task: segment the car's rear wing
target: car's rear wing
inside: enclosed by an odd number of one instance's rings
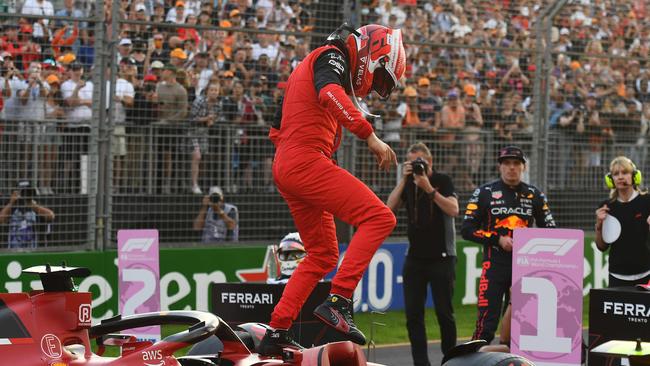
[[[72,278],[81,278],[89,276],[91,273],[88,268],[80,267],[69,267],[64,264],[60,266],[52,266],[48,264],[44,265],[34,266],[23,270],[22,272],[28,274],[36,274],[40,277],[44,292],[73,292],[77,290]]]

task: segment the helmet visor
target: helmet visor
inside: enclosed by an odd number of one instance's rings
[[[278,258],[282,261],[293,261],[301,259],[305,257],[306,253],[303,251],[284,251],[278,253]]]
[[[395,88],[397,83],[394,76],[384,67],[379,67],[374,70],[373,77],[372,88],[381,98],[385,99],[389,97],[391,93]]]

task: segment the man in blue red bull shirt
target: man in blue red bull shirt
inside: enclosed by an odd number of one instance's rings
[[[492,342],[502,310],[504,296],[508,297],[512,279],[512,265],[513,229],[518,228],[532,227],[534,223],[538,227],[548,228],[556,226],[545,196],[539,189],[522,181],[522,175],[526,168],[526,159],[522,150],[514,145],[500,149],[498,157],[500,179],[477,188],[474,192],[467,205],[461,231],[464,239],[484,244],[482,272],[479,284],[478,303],[478,317],[473,339],[481,339]]]

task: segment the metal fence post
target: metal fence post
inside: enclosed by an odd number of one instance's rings
[[[104,130],[105,126],[103,122],[105,118],[104,98],[105,94],[105,90],[102,86],[104,82],[104,76],[101,70],[104,65],[104,43],[106,39],[104,26],[104,0],[98,0],[97,5],[97,12],[95,15],[95,27],[96,41],[99,45],[96,49],[94,64],[93,82],[94,86],[93,91],[93,97],[94,101],[93,106],[93,126],[89,143],[89,166],[95,167],[95,175],[96,183],[89,185],[89,205],[92,209],[89,208],[88,220],[89,226],[89,241],[91,241],[93,249],[98,250],[103,250],[105,246],[104,236],[102,230],[105,224],[105,218],[103,214],[104,206],[103,198],[105,189],[104,184],[105,179],[104,172],[105,159],[103,159],[103,152],[106,147]]]

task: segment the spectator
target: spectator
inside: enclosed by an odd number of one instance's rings
[[[162,62],[158,61],[153,61],[150,68],[151,70],[151,74],[155,76],[156,76],[157,80],[161,80],[162,76],[162,72],[164,68],[164,64]]]
[[[243,27],[244,25],[240,10],[238,9],[232,9],[228,14],[228,20],[232,23],[233,27],[240,28],[238,27]]]
[[[524,93],[528,90],[527,88],[530,83],[529,79],[523,74],[519,65],[519,59],[515,58],[511,58],[511,66],[501,80],[500,83],[507,91],[513,91],[520,95],[524,95]]]
[[[148,62],[145,60],[145,65],[153,64],[156,60],[164,64],[169,61],[170,54],[169,47],[164,41],[164,35],[159,32],[156,33],[154,33],[153,40],[149,45],[147,52],[147,58]]]
[[[525,125],[525,115],[521,109],[521,97],[517,94],[513,92],[510,92],[505,95],[501,112],[495,127],[498,139],[503,144],[508,145],[519,136]]]
[[[132,40],[129,38],[123,38],[119,41],[118,48],[117,59],[116,59],[118,63],[119,64],[123,58],[127,58],[131,56],[130,55],[132,50],[133,43],[132,45]]]
[[[94,65],[95,45],[94,30],[89,29],[86,31],[81,33],[80,44],[77,53],[77,57],[79,62],[83,65]]]
[[[441,124],[436,127],[444,129],[439,136],[440,145],[442,158],[445,163],[442,168],[444,172],[451,172],[453,168],[457,165],[460,151],[459,142],[463,137],[456,135],[465,128],[466,116],[466,111],[459,101],[459,96],[457,90],[453,89],[447,93],[447,100],[441,111]]]
[[[192,154],[191,173],[192,193],[197,194],[203,194],[199,185],[199,171],[202,155],[208,152],[208,130],[216,123],[223,122],[225,118],[222,112],[223,109],[220,97],[221,89],[219,83],[212,83],[208,85],[206,94],[198,96],[192,105],[190,116],[192,127],[190,134],[190,146]]]
[[[418,80],[417,96],[418,112],[418,116],[424,127],[432,128],[436,124],[436,115],[438,119],[441,108],[441,105],[438,105],[436,100],[431,93],[430,81],[427,77],[423,77]]]
[[[149,70],[145,70],[146,52],[145,54],[146,48],[146,44],[142,39],[137,39],[133,41],[133,47],[129,58],[133,60],[137,68],[136,77],[139,81],[143,79],[145,73]]]
[[[153,13],[151,19],[151,23],[161,24],[165,22],[165,7],[164,3],[158,1],[154,1],[153,9]]]
[[[63,9],[58,10],[55,14],[56,16],[78,18],[84,18],[84,12],[80,9],[78,7],[79,2],[72,0],[63,0]],[[59,28],[68,25],[68,26],[72,25],[69,20],[57,20],[55,23],[56,27]],[[86,30],[88,26],[86,22],[79,23],[79,29]],[[69,38],[70,34],[69,34],[64,35]],[[73,30],[70,26],[69,30]]]
[[[183,50],[186,54],[186,58],[185,62],[186,64],[192,61],[198,51],[197,45],[198,41],[198,36],[195,38],[190,36],[190,37],[185,38],[183,42]],[[194,28],[190,30],[194,31]]]
[[[28,84],[24,81],[20,72],[15,66],[12,55],[9,52],[5,51],[0,54],[2,61],[2,66],[1,70],[3,74],[0,80],[0,85],[2,85],[4,100],[4,105],[1,116],[3,120],[2,123],[4,131],[2,145],[11,147],[0,159],[4,160],[4,168],[0,173],[4,175],[8,181],[15,181],[24,175],[18,172],[25,169],[25,159],[24,152],[28,145],[21,141],[25,137],[21,134],[19,121],[23,115],[23,107],[20,97],[28,87]]]
[[[427,125],[421,121],[419,117],[419,112],[418,95],[417,90],[413,87],[407,85],[403,92],[404,101],[399,105],[398,109],[404,110],[405,118],[404,116],[403,124],[404,128],[422,128]]]
[[[20,101],[20,96],[22,92],[28,88],[28,84],[24,81],[21,73],[15,65],[13,55],[6,51],[5,51],[0,54],[2,61],[2,82],[5,99],[2,114],[3,119],[10,121],[16,121],[22,118],[22,107]]]
[[[54,192],[52,186],[52,179],[54,176],[57,159],[57,154],[61,139],[58,132],[58,121],[62,120],[65,116],[65,106],[63,96],[60,87],[61,82],[57,75],[51,74],[45,79],[49,86],[45,108],[45,116],[47,121],[43,127],[41,167],[39,174],[40,181],[39,188],[41,194],[52,195]]]
[[[92,116],[92,101],[93,85],[91,81],[86,81],[83,79],[84,75],[84,71],[83,66],[79,63],[75,62],[70,65],[69,70],[70,78],[61,85],[64,100],[65,98],[68,108],[69,106],[67,117],[69,121],[74,122],[89,121]]]
[[[603,161],[603,154],[606,143],[613,138],[613,131],[607,122],[601,119],[599,111],[597,109],[597,99],[596,94],[590,93],[587,97],[585,105],[584,118],[585,130],[584,134],[585,136],[584,140],[588,143],[588,150],[586,162],[588,181],[593,182],[601,177]]]
[[[131,37],[134,39],[142,39],[147,40],[152,37],[152,26],[148,24],[131,24],[130,29]],[[150,22],[149,17],[146,12],[146,7],[144,3],[137,3],[135,6],[135,18],[134,20],[142,22]],[[134,49],[136,46],[134,43]]]
[[[201,96],[204,90],[208,84],[214,72],[212,68],[208,67],[210,66],[209,54],[206,52],[199,52],[194,58],[194,65],[190,72],[198,77],[198,82],[196,88],[196,95]]]
[[[177,68],[177,69],[182,68],[183,68],[186,61],[188,57],[186,53],[181,48],[177,48],[173,50],[172,50],[170,54],[170,64]]]
[[[28,162],[36,158],[32,154],[33,145],[41,142],[36,140],[37,135],[40,138],[42,132],[41,128],[45,117],[45,104],[47,92],[47,85],[42,81],[40,73],[41,63],[33,63],[28,72],[28,76],[26,81],[27,87],[19,92],[20,106],[22,111],[19,123],[19,142],[23,149],[21,156],[23,157],[21,165],[27,170]],[[22,170],[19,166],[18,175],[25,177],[29,176],[28,172]]]
[[[264,137],[257,133],[260,130],[251,125],[263,125],[262,112],[250,95],[246,93],[242,82],[238,81],[234,83],[232,91],[232,101],[237,108],[234,122],[238,125],[236,131],[234,146],[233,163],[235,176],[241,179],[241,184],[247,189],[252,189],[253,185],[253,169],[259,165],[259,157],[254,155],[261,140],[260,139]]]
[[[156,92],[159,109],[158,110],[160,129],[159,134],[161,138],[160,142],[160,146],[163,153],[163,173],[162,192],[165,194],[171,194],[171,188],[173,157],[176,153],[179,145],[179,138],[183,133],[181,125],[185,120],[187,113],[188,98],[186,89],[176,81],[177,68],[170,64],[165,66],[162,73],[162,79],[157,86]]]
[[[32,27],[29,25],[22,25],[20,31],[19,36],[19,40],[22,54],[21,59],[21,64],[19,68],[25,72],[25,76],[27,74],[29,67],[32,62],[40,61],[42,48],[38,43],[33,42],[32,31]]]
[[[36,15],[41,16],[33,24],[33,35],[36,43],[43,45],[49,40],[50,36],[48,27],[49,21],[48,16],[54,15],[54,9],[52,3],[48,0],[26,0],[22,9],[22,14],[29,15]]]
[[[266,88],[272,88],[276,86],[279,80],[278,75],[276,69],[272,65],[271,61],[266,54],[261,54],[256,63],[255,68],[255,72],[256,78],[259,78],[262,82],[266,78]]]
[[[263,33],[266,29],[260,27],[259,31],[262,32],[256,34],[256,38],[257,42],[253,43],[252,48],[252,59],[256,61],[259,59],[262,54],[268,56],[271,60],[275,60],[277,58],[279,51],[279,45],[275,39],[275,35]]]
[[[239,233],[239,216],[237,206],[225,202],[223,192],[219,186],[212,186],[209,191],[209,194],[203,197],[201,208],[192,226],[197,231],[202,230],[202,243],[238,242]]]
[[[158,79],[155,75],[149,74],[144,76],[143,82],[141,86],[135,84],[135,93],[133,107],[126,110],[127,114],[127,144],[128,164],[127,169],[129,173],[130,181],[128,185],[137,193],[141,193],[143,186],[144,171],[146,171],[147,165],[152,163],[145,160],[149,155],[145,155],[145,137],[149,132],[149,125],[157,119],[156,86]]]
[[[244,48],[240,48],[235,51],[234,55],[233,60],[224,65],[224,69],[228,70],[233,72],[235,77],[242,81],[247,83],[252,77],[254,73],[253,66],[251,63],[247,62],[246,55],[246,51]]]
[[[107,107],[111,104],[109,98],[113,97],[113,132],[111,152],[113,156],[113,185],[115,192],[121,192],[126,185],[123,180],[125,175],[125,159],[127,154],[126,131],[125,125],[127,116],[126,111],[133,106],[134,102],[135,92],[133,82],[135,81],[133,69],[137,68],[137,64],[131,57],[123,58],[119,66],[119,71],[113,92],[111,94],[111,83],[109,78],[106,83]],[[110,66],[107,70],[108,77],[110,75]]]
[[[39,205],[35,199],[36,191],[31,186],[29,181],[20,181],[17,189],[12,192],[9,202],[0,211],[0,225],[9,222],[9,234],[7,243],[10,249],[33,249],[39,246],[37,231],[39,218],[49,221],[54,221],[55,215],[53,211],[43,206]]]
[[[193,10],[185,7],[185,1],[177,0],[175,6],[168,11],[166,17],[164,21],[179,24],[184,24],[188,15],[195,14]]]
[[[466,124],[463,136],[464,145],[462,151],[466,164],[462,165],[460,171],[459,188],[465,191],[470,191],[475,188],[474,179],[477,177],[481,167],[481,163],[484,152],[483,140],[480,132],[483,126],[483,119],[480,106],[475,101],[476,91],[472,84],[466,84],[463,96],[463,106],[466,111]]]

